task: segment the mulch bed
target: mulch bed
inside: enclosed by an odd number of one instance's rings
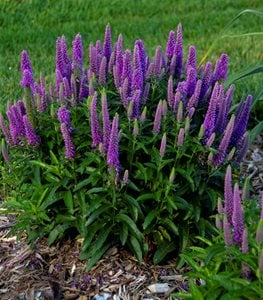
[[[90,299],[98,300],[111,299],[117,300],[156,299],[172,299],[171,291],[183,291],[188,289],[187,280],[184,276],[186,269],[176,270],[176,261],[172,260],[161,266],[154,266],[147,262],[140,264],[126,249],[116,248],[110,249],[104,256],[88,273],[85,269],[86,262],[79,259],[81,240],[73,241],[67,241],[52,247],[47,246],[46,240],[39,241],[34,249],[30,249],[26,243],[25,235],[17,243],[16,236],[7,237],[8,231],[12,225],[13,220],[12,216],[0,215],[0,299],[4,300],[11,299],[23,300],[48,299],[52,300],[73,299],[85,300]],[[242,165],[242,175],[251,177],[252,195],[259,195],[263,188],[263,136],[259,136],[249,151]]]

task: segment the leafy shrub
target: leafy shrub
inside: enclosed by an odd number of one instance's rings
[[[218,228],[218,233],[210,240],[198,237],[206,245],[203,247],[192,247],[182,255],[182,261],[185,261],[192,269],[189,274],[190,280],[189,291],[184,293],[177,293],[173,296],[185,299],[249,299],[261,299],[263,296],[262,283],[263,285],[263,192],[261,196],[261,214],[259,218],[259,207],[257,199],[249,200],[246,199],[246,187],[244,186],[242,197],[242,205],[238,184],[236,183],[233,190],[232,183],[231,169],[229,166],[225,179],[225,187],[224,208],[220,199],[218,203],[218,213],[216,217],[216,224]],[[199,281],[200,284],[195,284]]]
[[[248,142],[247,126],[252,97],[240,102],[234,114],[230,116],[234,87],[224,90],[224,82],[227,76],[228,56],[223,53],[213,68],[211,61],[204,66],[197,67],[195,46],[189,46],[187,61],[183,64],[183,47],[182,28],[180,24],[176,32],[170,31],[165,54],[159,45],[152,62],[147,55],[142,40],[135,41],[133,53],[128,49],[124,51],[121,34],[112,48],[110,26],[106,27],[104,43],[98,42],[89,46],[89,66],[87,70],[83,65],[83,49],[81,36],[77,35],[73,42],[72,61],[69,57],[65,37],[58,38],[56,45],[56,83],[48,87],[43,76],[36,83],[27,51],[22,51],[21,64],[22,78],[21,85],[24,91],[24,98],[13,104],[7,104],[8,125],[2,116],[0,123],[6,143],[2,143],[2,152],[5,160],[2,164],[2,181],[6,191],[6,207],[11,211],[18,213],[16,226],[12,229],[21,233],[26,229],[30,243],[46,235],[50,244],[66,234],[74,235],[79,234],[84,238],[81,257],[89,259],[90,268],[113,243],[127,244],[140,261],[148,253],[154,253],[153,260],[157,264],[173,251],[181,252],[196,234],[204,235],[212,227],[209,218],[214,212],[218,196],[222,193],[222,176],[227,161],[237,168],[245,153]]]

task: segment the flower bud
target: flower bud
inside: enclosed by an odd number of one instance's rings
[[[261,217],[260,219],[257,226],[256,235],[256,240],[258,244],[263,244],[263,220]]]
[[[184,102],[180,101],[177,113],[177,122],[181,122],[183,118],[183,103]]]
[[[164,133],[161,141],[160,152],[160,156],[162,159],[165,153],[167,140],[166,133]]]
[[[147,107],[145,106],[141,114],[140,118],[140,122],[143,123],[145,120],[146,119]]]
[[[126,185],[128,181],[129,177],[129,171],[126,169],[124,173],[123,179],[122,182],[123,185]]]
[[[186,135],[189,131],[190,127],[190,118],[188,115],[185,120],[185,128],[184,126],[185,133]]]
[[[231,161],[232,160],[235,153],[236,149],[237,148],[233,147],[227,156],[226,160],[229,161]]]
[[[215,139],[216,135],[214,132],[213,132],[207,141],[206,144],[208,147],[211,147]]]
[[[202,139],[204,135],[204,125],[202,124],[199,131],[198,135],[198,139]]]
[[[168,101],[164,100],[162,102],[162,115],[165,117],[167,114],[167,102]]]
[[[184,141],[184,128],[180,128],[178,136],[177,145],[178,146],[182,146]]]
[[[133,132],[133,136],[136,138],[137,137],[139,132],[138,119],[135,119],[134,121]]]
[[[172,184],[174,182],[175,176],[175,168],[173,167],[170,174],[169,178],[169,182]]]
[[[1,147],[2,155],[5,161],[9,164],[11,160],[8,153],[4,140],[3,138],[2,140]]]
[[[131,119],[133,115],[133,103],[134,102],[130,101],[128,107],[127,113],[129,121],[131,121]]]

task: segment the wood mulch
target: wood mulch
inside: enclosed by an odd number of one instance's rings
[[[0,214],[0,300],[14,299],[21,300],[39,300],[43,299],[58,300],[62,299],[71,300],[76,299],[83,300],[92,299],[97,300],[112,299],[116,300],[163,299],[172,299],[171,292],[188,290],[187,278],[183,275],[188,271],[184,268],[176,270],[176,260],[172,260],[161,266],[154,266],[148,262],[139,263],[127,250],[115,247],[109,250],[99,262],[89,271],[85,270],[86,262],[79,259],[79,254],[82,240],[72,241],[65,241],[52,247],[48,247],[46,240],[39,241],[34,249],[30,249],[26,243],[26,236],[21,237],[20,241],[16,241],[16,236],[7,237],[8,231],[14,222],[12,217]],[[259,136],[249,151],[242,165],[242,174],[250,177],[253,195],[259,195],[263,188],[263,136]]]

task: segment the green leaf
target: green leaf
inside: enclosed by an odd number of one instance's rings
[[[89,252],[89,247],[92,241],[95,236],[97,231],[101,229],[103,225],[101,222],[95,222],[92,226],[90,226],[88,231],[87,229],[87,234],[84,240],[81,251],[80,258],[81,259],[87,259],[88,257],[86,255],[85,251],[88,249]]]
[[[49,165],[43,162],[35,160],[33,160],[29,161],[30,164],[41,167],[45,169],[49,172],[54,173],[56,175],[60,176],[59,168],[57,166]]]
[[[120,240],[123,247],[126,244],[128,236],[128,228],[126,224],[124,223],[122,223],[122,226],[120,228]]]
[[[262,121],[256,125],[251,131],[249,135],[249,144],[252,145],[256,137],[260,135],[263,130],[263,121]]]
[[[59,162],[57,158],[53,152],[54,151],[50,150],[50,155],[52,164],[57,165],[59,165]]]
[[[102,247],[93,255],[91,259],[89,259],[87,266],[86,264],[86,269],[89,270],[95,265],[108,249],[110,248],[111,244],[108,243],[106,244]]]
[[[163,219],[162,218],[161,223],[164,225],[166,225],[164,226],[176,235],[179,235],[178,227],[174,224],[174,222],[167,218]]]
[[[45,210],[45,209],[59,200],[61,199],[57,197],[56,196],[56,192],[59,187],[60,186],[54,186],[56,187],[52,188],[45,200],[42,202],[39,208],[41,210]]]
[[[153,193],[146,193],[148,194],[144,194],[140,196],[135,200],[138,202],[139,202],[147,200],[153,200],[155,197]]]
[[[87,191],[89,194],[95,194],[100,193],[106,190],[102,187],[95,187]]]
[[[229,86],[233,83],[239,80],[248,76],[250,76],[259,73],[263,72],[263,65],[258,65],[260,66],[245,68],[247,69],[238,72],[232,75],[228,76],[226,83],[227,88]]]
[[[81,181],[75,186],[74,191],[75,192],[79,190],[85,186],[91,183],[92,181],[92,176],[89,176],[89,177]]]
[[[192,279],[191,281],[190,279],[190,285],[189,283],[191,293],[193,297],[193,299],[198,300],[204,300],[203,296],[199,289],[195,284]]]
[[[191,177],[184,169],[180,168],[176,168],[175,171],[176,172],[177,172],[185,178],[189,184],[192,191],[193,193],[195,190],[195,186],[194,181]]]
[[[142,234],[137,227],[133,220],[128,216],[122,213],[120,213],[116,216],[116,220],[118,220],[125,223],[128,227],[130,230],[132,234],[134,234],[137,239],[141,242],[143,240],[143,236]]]
[[[176,245],[171,242],[166,242],[168,243],[164,243],[159,246],[158,246],[157,250],[154,255],[153,260],[154,264],[158,264],[159,263],[170,253],[176,249]]]
[[[143,224],[143,229],[146,230],[153,221],[159,214],[159,210],[153,210],[151,211],[147,214],[147,215]]]
[[[138,192],[140,192],[140,189],[129,179],[127,183],[127,186],[132,189]]]
[[[135,255],[139,262],[142,262],[142,252],[140,244],[136,238],[132,235],[130,237],[129,243],[130,242],[132,248]]]
[[[55,240],[63,235],[65,230],[67,229],[68,225],[60,225],[60,224],[56,226],[50,233],[48,237],[48,244],[49,246],[55,242]]]
[[[86,226],[88,226],[96,220],[100,215],[104,213],[111,208],[111,205],[102,205],[91,214],[86,223]]]
[[[74,204],[72,194],[70,190],[65,192],[64,191],[64,195],[63,199],[66,206],[70,214],[73,214],[74,210]]]
[[[147,176],[147,168],[144,167],[141,163],[137,162],[134,165],[137,167],[139,172],[136,172],[136,174],[135,178],[139,179],[143,179],[145,184],[146,184],[148,179]]]
[[[106,241],[108,237],[112,230],[113,226],[114,225],[104,224],[103,223],[103,228],[97,236],[97,239],[95,243],[93,243],[92,248],[92,255],[94,255],[103,245]]]

